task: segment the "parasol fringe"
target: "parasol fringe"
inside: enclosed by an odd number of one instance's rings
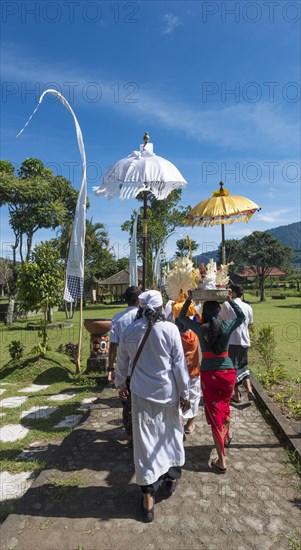
[[[232,224],[238,222],[248,222],[256,210],[245,214],[238,214],[234,217],[224,218],[218,217],[215,219],[205,219],[201,217],[195,217],[192,219],[185,218],[182,223],[186,225],[194,227],[196,225],[206,227],[217,225],[226,224]]]
[[[118,182],[112,180],[111,182],[107,182],[99,186],[93,186],[93,191],[98,195],[102,195],[109,199],[118,197],[122,200],[130,198],[135,198],[140,193],[146,191],[150,192],[155,196],[157,200],[164,200],[170,193],[172,191],[180,187],[184,188],[186,184],[177,181],[171,182],[156,181],[143,184],[140,182],[120,182],[118,188]]]

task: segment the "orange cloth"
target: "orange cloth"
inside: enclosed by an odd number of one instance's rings
[[[197,335],[191,330],[181,333],[181,337],[183,349],[190,377],[190,378],[194,378],[200,375],[200,366],[198,345],[199,343]]]
[[[172,303],[172,310],[174,318],[177,318],[185,302],[181,302],[176,301]],[[193,303],[191,303],[186,314],[186,316],[190,317],[194,316],[195,312],[194,306]]]

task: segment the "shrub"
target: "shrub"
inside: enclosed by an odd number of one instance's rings
[[[275,358],[276,344],[273,327],[270,325],[264,325],[259,328],[257,333],[253,328],[252,333],[252,339],[255,350],[258,354],[260,363],[267,369],[272,369],[274,362]]]
[[[66,343],[68,344],[62,344],[57,348],[57,352],[66,354],[67,355],[75,362],[77,357],[78,349],[78,344],[74,344],[71,342]]]
[[[13,360],[17,360],[21,358],[24,354],[25,345],[19,340],[12,340],[8,347],[9,352],[12,359]]]

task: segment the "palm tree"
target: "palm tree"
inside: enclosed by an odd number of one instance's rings
[[[189,246],[186,239],[185,238],[181,238],[176,241],[177,251],[176,249],[175,255],[178,257],[183,257],[189,255],[190,251]],[[195,252],[198,249],[199,245],[196,241],[192,240],[190,241],[191,247],[191,252]]]

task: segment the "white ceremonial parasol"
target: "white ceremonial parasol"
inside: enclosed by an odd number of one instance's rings
[[[149,136],[147,131],[144,136],[144,145],[140,145],[140,151],[133,151],[129,156],[118,161],[105,173],[102,185],[93,189],[97,195],[104,196],[110,199],[116,197],[122,200],[136,197],[139,193],[144,192],[143,246],[143,290],[146,286],[146,262],[147,240],[147,196],[150,192],[159,200],[165,199],[173,190],[186,187],[187,183],[177,168],[169,161],[162,157],[158,156],[153,153],[153,144],[149,142]]]

